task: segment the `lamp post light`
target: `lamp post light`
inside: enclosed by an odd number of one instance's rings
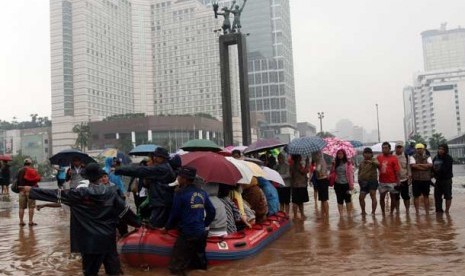
[[[324,112],[318,112],[317,115],[318,113],[318,117],[320,121],[320,133],[323,134],[323,132],[322,121],[324,117]]]

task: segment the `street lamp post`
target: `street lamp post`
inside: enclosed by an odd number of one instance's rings
[[[378,139],[378,143],[380,143],[381,142],[380,135],[379,117],[378,104],[376,104],[376,108],[377,120],[377,129]]]
[[[324,112],[318,112],[317,115],[318,113],[318,117],[320,121],[320,133],[323,134],[323,132],[322,121],[324,117]]]

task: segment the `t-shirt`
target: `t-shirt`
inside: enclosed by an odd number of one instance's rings
[[[407,158],[403,152],[401,155],[399,155],[395,154],[394,157],[395,155],[398,160],[400,169],[400,179],[401,181],[405,181],[408,179],[409,173],[409,169],[408,162]]]
[[[359,169],[358,180],[361,181],[377,181],[378,175],[377,168],[378,170],[378,161],[374,158],[370,159],[372,160],[363,160],[360,164]]]
[[[382,183],[396,183],[397,181],[397,173],[400,171],[398,159],[393,155],[388,155],[386,156],[382,154],[377,156],[377,159],[379,163],[379,182]]]

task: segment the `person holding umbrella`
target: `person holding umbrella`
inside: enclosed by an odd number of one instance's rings
[[[309,171],[309,161],[307,157],[304,165],[301,164],[302,159],[302,155],[291,155],[292,164],[290,165],[291,185],[291,195],[293,206],[293,210],[294,218],[298,220],[297,212],[297,208],[299,211],[301,220],[305,220],[304,208],[303,204],[309,201],[307,186],[308,180],[307,174]]]
[[[9,189],[8,187],[10,183],[10,167],[7,160],[2,160],[1,163],[0,186],[1,184],[2,190],[2,194],[8,196],[9,194]]]
[[[81,170],[82,171],[84,167],[82,163],[81,158],[77,156],[76,156],[72,158],[72,160],[71,165],[66,174],[66,182],[69,182],[69,188],[72,189],[76,188],[79,185],[80,181],[84,179],[81,174]]]
[[[336,194],[339,213],[341,217],[343,214],[343,206],[344,202],[346,203],[347,215],[350,216],[352,212],[352,200],[351,202],[352,195],[351,193],[354,187],[354,183],[353,166],[347,157],[345,150],[341,149],[337,151],[335,160],[332,166],[331,173],[335,174],[336,176],[334,184],[334,189]]]

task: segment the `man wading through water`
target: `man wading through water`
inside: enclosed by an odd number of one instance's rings
[[[95,163],[90,163],[85,168],[84,175],[90,182],[88,187],[78,187],[70,190],[33,188],[29,186],[21,186],[20,190],[28,194],[30,199],[34,199],[65,204],[70,206],[71,214],[70,228],[71,252],[79,252],[82,257],[82,266],[84,275],[97,275],[102,264],[104,264],[105,272],[110,275],[121,275],[121,270],[119,258],[116,249],[116,227],[119,219],[125,219],[127,223],[135,227],[141,226],[138,219],[123,199],[117,193],[116,186],[100,185],[99,181],[104,171]]]

